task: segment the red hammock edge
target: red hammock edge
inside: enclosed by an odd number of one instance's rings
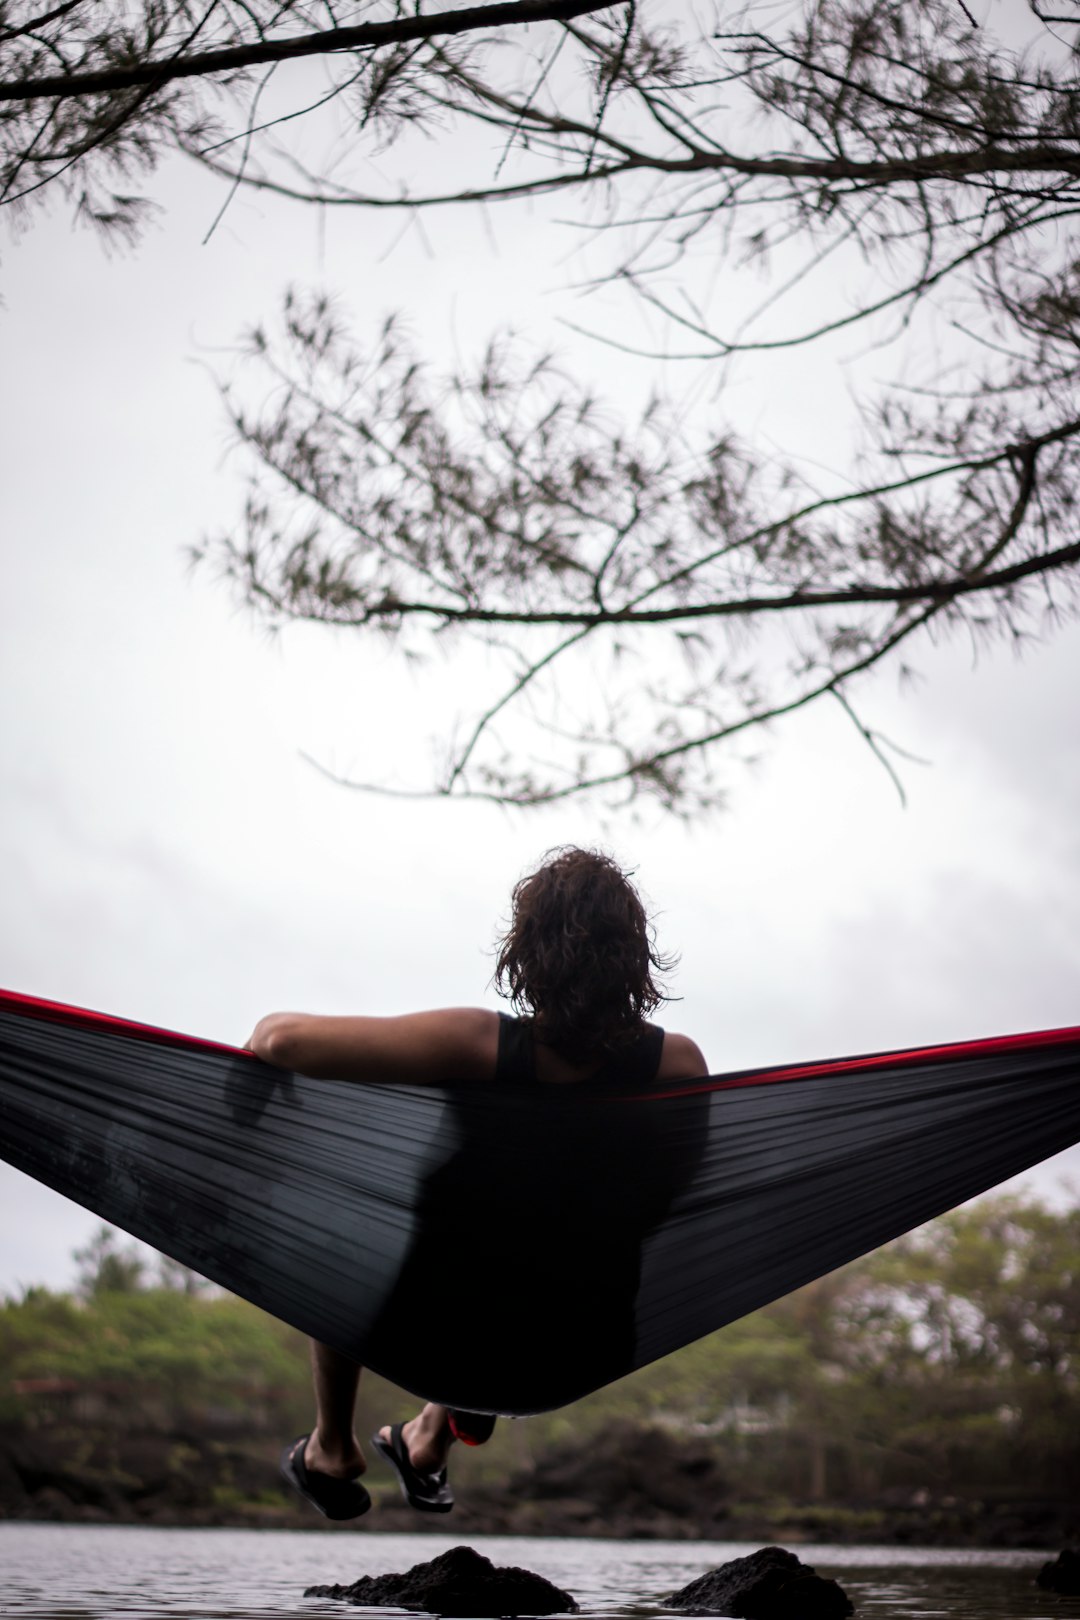
[[[869,1070],[878,1071],[1025,1051],[1043,1047],[1080,1045],[1080,1026],[900,1050],[733,1073],[651,1093],[638,1093],[633,1100],[690,1096],[713,1091]],[[0,1011],[96,1033],[110,1033],[150,1043],[250,1058],[254,1056],[247,1049],[45,999],[0,989]]]

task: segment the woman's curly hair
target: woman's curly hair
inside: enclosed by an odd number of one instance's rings
[[[547,1045],[573,1061],[623,1047],[639,1034],[646,1015],[667,999],[653,977],[670,970],[674,961],[657,953],[652,927],[636,888],[616,861],[602,853],[570,846],[549,850],[538,870],[520,880],[513,889],[511,925],[499,944],[494,983],[501,994],[509,996],[517,1013],[533,1017]]]

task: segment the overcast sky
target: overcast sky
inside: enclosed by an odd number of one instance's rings
[[[731,771],[729,809],[690,827],[648,813],[616,820],[585,804],[520,815],[473,803],[393,803],[336,788],[301,759],[302,750],[340,768],[372,775],[420,736],[434,696],[453,690],[453,662],[405,674],[390,651],[309,627],[268,638],[210,574],[189,571],[184,549],[236,518],[243,464],[225,451],[224,424],[209,371],[247,323],[271,315],[286,282],[329,284],[362,332],[399,307],[429,348],[469,355],[500,320],[545,340],[555,335],[568,238],[541,207],[493,217],[444,216],[400,237],[400,222],[317,217],[240,196],[206,246],[201,243],[223,197],[215,183],[177,163],[154,186],[167,208],[133,255],[111,259],[56,206],[4,252],[0,334],[3,582],[0,645],[3,902],[0,985],[240,1043],[261,1014],[277,1007],[382,1012],[456,1003],[493,1005],[490,947],[513,881],[552,843],[603,843],[633,866],[657,910],[661,943],[683,955],[666,1023],[698,1038],[713,1070],[1080,1023],[1080,630],[1070,626],[1017,662],[1009,652],[921,646],[919,684],[900,691],[892,669],[862,687],[863,717],[930,763],[903,765],[907,808],[840,710],[801,714],[760,739],[761,763]],[[91,1216],[0,1166],[0,1289],[71,1282],[71,1252],[96,1224]],[[741,394],[742,424],[768,443],[821,404],[813,374],[792,372],[789,387]],[[1080,1197],[1080,1148],[1027,1179],[1057,1202]],[[623,388],[627,363],[582,340],[573,351],[601,388]]]

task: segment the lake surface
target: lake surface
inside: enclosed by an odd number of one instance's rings
[[[304,1586],[405,1569],[458,1544],[454,1537],[274,1531],[165,1529],[0,1523],[0,1615],[37,1620],[150,1620],[181,1615],[196,1620],[297,1620],[301,1617],[392,1613],[386,1610],[363,1611],[332,1600],[303,1598]],[[803,1561],[841,1582],[861,1616],[885,1620],[1080,1620],[1080,1601],[1042,1592],[1032,1581],[1048,1554],[1036,1552],[980,1552],[933,1549],[796,1547]],[[756,1544],[534,1539],[477,1536],[469,1543],[497,1563],[531,1568],[575,1595],[586,1617],[663,1615],[663,1595],[716,1565],[755,1550]]]

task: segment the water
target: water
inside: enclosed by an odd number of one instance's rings
[[[155,1620],[175,1616],[195,1620],[292,1620],[320,1616],[388,1615],[389,1610],[363,1611],[332,1600],[303,1598],[304,1586],[411,1567],[456,1544],[454,1537],[273,1531],[164,1529],[0,1523],[0,1616],[34,1620]],[[796,1549],[805,1562],[842,1582],[861,1617],[882,1620],[1080,1620],[1080,1601],[1041,1592],[1032,1581],[1047,1553],[807,1546]],[[753,1544],[636,1542],[475,1537],[471,1543],[497,1563],[533,1568],[576,1596],[585,1618],[662,1616],[664,1594],[722,1562],[755,1550]]]

